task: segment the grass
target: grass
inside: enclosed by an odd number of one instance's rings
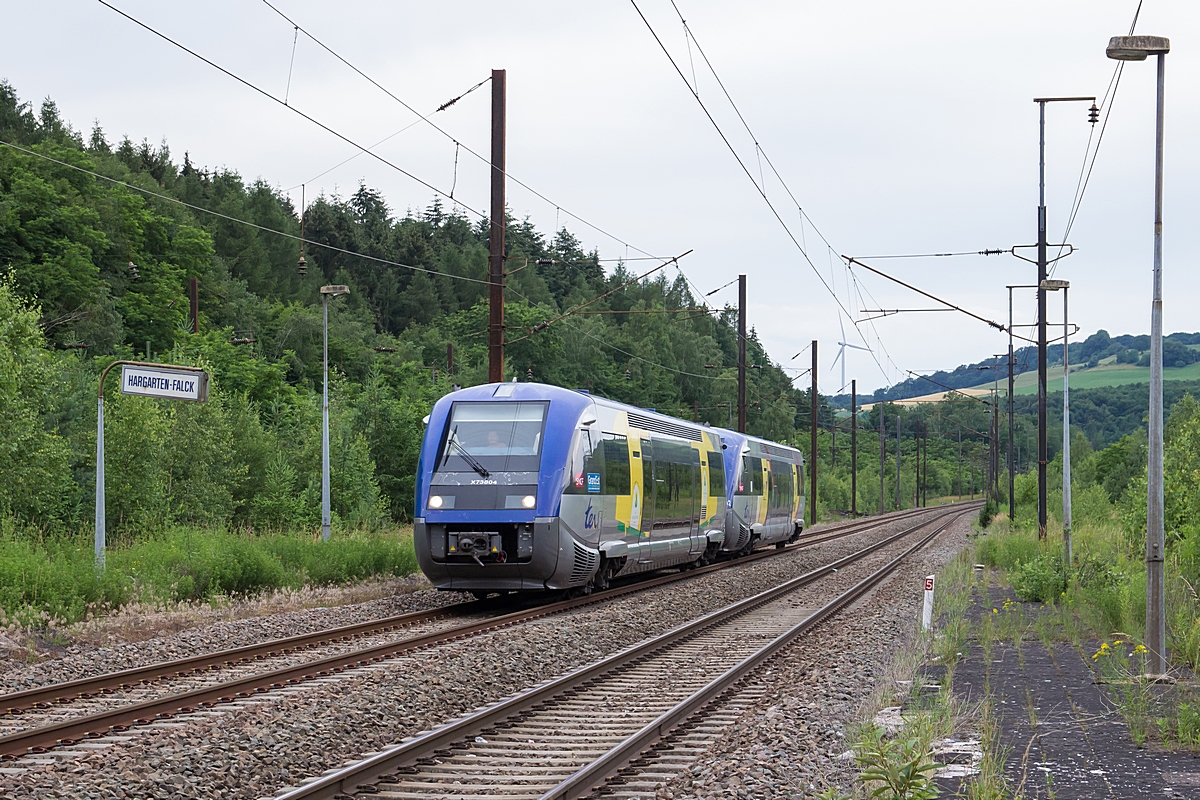
[[[328,543],[313,535],[281,532],[260,533],[182,528],[108,549],[106,571],[101,575],[94,570],[91,538],[37,538],[18,534],[9,526],[0,531],[0,624],[24,627],[55,627],[79,621],[91,613],[115,609],[131,603],[197,601],[277,590],[352,583],[376,576],[405,575],[416,571],[411,531],[399,529],[380,531],[337,531]]]
[[[1111,364],[1071,371],[1070,385],[1072,389],[1099,388],[1149,382],[1150,368],[1126,364]],[[1200,362],[1183,367],[1168,367],[1163,369],[1163,380],[1200,380]],[[1036,371],[1021,374],[1014,379],[1014,395],[1032,395],[1037,393],[1037,378]],[[1061,362],[1056,371],[1052,369],[1052,385],[1061,388]]]
[[[1023,613],[1019,604],[1006,604],[987,616],[971,631],[989,658],[996,641],[1010,640],[1019,647],[1023,636],[1039,640],[1048,650],[1058,642],[1068,641],[1095,668],[1098,679],[1127,724],[1131,740],[1137,745],[1200,751],[1200,695],[1188,681],[1174,687],[1156,686],[1144,678],[1145,565],[1115,516],[1102,514],[1075,520],[1075,562],[1068,567],[1062,557],[1061,526],[1052,518],[1046,541],[1040,542],[1027,521],[998,522],[978,544],[978,559],[994,569],[995,579],[1008,584],[1021,599],[1043,603]],[[1168,646],[1174,669],[1200,667],[1200,597],[1183,575],[1195,572],[1187,550],[1169,548],[1167,568]]]

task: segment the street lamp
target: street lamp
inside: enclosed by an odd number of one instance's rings
[[[1162,675],[1166,673],[1164,497],[1163,468],[1162,307],[1162,210],[1164,87],[1165,55],[1170,51],[1169,38],[1152,36],[1118,36],[1110,39],[1106,52],[1109,58],[1124,61],[1143,61],[1150,55],[1157,55],[1157,86],[1153,284],[1151,331],[1148,466],[1148,503],[1146,547],[1147,591],[1146,645],[1149,651],[1146,667],[1147,675]]]
[[[1041,282],[1040,287],[1043,291],[1063,291],[1064,304],[1063,371],[1063,476],[1063,533],[1065,558],[1068,568],[1073,562],[1071,492],[1070,418],[1069,413],[1069,369],[1068,346],[1068,299],[1069,281],[1049,279]]]
[[[323,387],[322,420],[322,539],[327,542],[330,537],[330,470],[329,447],[329,406],[328,381],[328,298],[349,294],[348,285],[327,285],[320,288],[323,304]]]

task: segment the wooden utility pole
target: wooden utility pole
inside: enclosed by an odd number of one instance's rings
[[[739,297],[738,314],[738,371],[737,375],[738,405],[738,432],[746,433],[746,276],[743,274],[738,276]]]
[[[883,514],[885,510],[885,480],[886,456],[886,433],[884,417],[884,406],[881,401],[877,406],[879,411],[879,448],[880,454],[879,469],[880,486],[879,495],[879,504],[878,513]]]
[[[896,465],[896,480],[895,503],[895,510],[900,510],[902,506],[901,499],[901,465],[902,443],[901,435],[902,419],[899,407],[897,409],[897,442]]]
[[[917,456],[913,460],[912,509],[919,509],[920,505],[920,422],[913,422],[912,429],[913,456]]]
[[[817,508],[817,467],[818,447],[817,438],[818,406],[818,340],[812,340],[812,349],[811,379],[810,400],[811,415],[810,424],[810,463],[809,467],[810,487],[810,525],[815,524]]]
[[[922,479],[921,483],[922,489],[922,506],[926,508],[927,504],[928,470],[928,430],[927,425],[922,425]]]
[[[856,380],[851,380],[851,467],[852,477],[851,510],[852,517],[857,517],[857,416],[856,393]]]
[[[491,204],[489,247],[489,276],[490,280],[488,340],[488,382],[502,382],[504,378],[504,294],[505,269],[504,260],[505,238],[506,110],[506,70],[492,70]]]
[[[958,498],[961,502],[962,494],[962,436],[961,429],[958,433],[958,470],[957,489]]]
[[[199,329],[198,316],[199,312],[198,297],[198,279],[194,277],[190,279],[190,309],[193,334],[199,334]]]

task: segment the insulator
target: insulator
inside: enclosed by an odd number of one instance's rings
[[[625,372],[625,377],[626,381],[631,381],[632,377],[631,372],[628,368]]]
[[[303,276],[307,274],[307,262],[304,256],[302,255],[298,258],[297,266],[297,270],[299,275]]]
[[[131,275],[132,279],[136,280],[140,278],[140,277],[137,265],[133,262],[131,260],[128,264],[129,271]]]
[[[1088,118],[1090,123],[1094,124],[1099,121],[1100,110],[1094,102],[1088,112]]]

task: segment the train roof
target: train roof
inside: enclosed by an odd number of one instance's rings
[[[794,447],[764,439],[764,438],[725,429],[718,429],[722,440],[732,449],[741,450],[743,446],[749,455],[760,457],[773,457],[786,459],[794,463],[805,464],[804,457],[800,450]]]

